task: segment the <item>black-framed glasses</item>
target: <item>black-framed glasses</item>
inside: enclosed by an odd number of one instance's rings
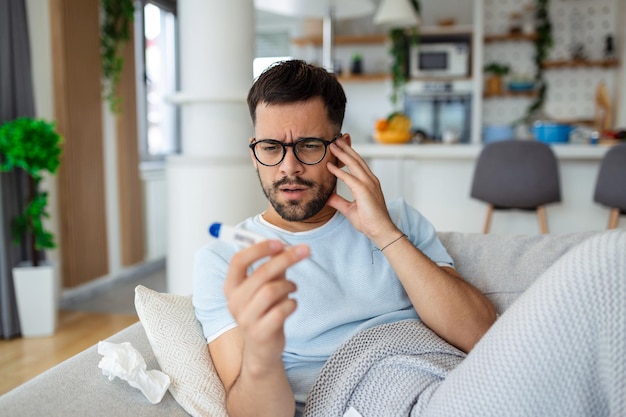
[[[266,139],[253,142],[249,146],[258,162],[265,166],[275,166],[279,164],[283,161],[287,151],[287,147],[292,147],[297,160],[306,165],[316,165],[324,159],[329,145],[344,135],[340,133],[334,137],[330,141],[318,138],[301,138],[292,143],[285,143],[272,139]]]

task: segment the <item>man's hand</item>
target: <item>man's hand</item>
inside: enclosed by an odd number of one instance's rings
[[[329,199],[327,204],[342,213],[356,229],[363,233],[380,248],[391,238],[402,234],[393,223],[389,215],[380,182],[363,159],[349,144],[342,141],[337,141],[329,146],[332,153],[348,168],[348,172],[329,162],[327,166],[328,170],[347,185],[351,191],[355,201],[350,202],[335,193]]]
[[[258,370],[281,363],[281,356],[285,346],[284,323],[286,319],[296,308],[296,301],[288,297],[296,289],[296,285],[285,277],[286,268],[309,256],[309,248],[305,244],[287,248],[279,241],[270,240],[252,246],[240,251],[233,256],[225,282],[224,291],[228,301],[228,308],[238,324],[244,340],[243,365],[248,361]],[[248,276],[249,269],[253,263],[267,257],[270,259]]]
[[[309,256],[310,250],[305,244],[287,248],[278,240],[268,240],[242,250],[232,257],[224,286],[224,292],[228,301],[228,308],[239,326],[224,333],[208,345],[218,373],[226,391],[226,404],[229,416],[267,415],[277,417],[294,415],[295,405],[291,388],[288,381],[281,356],[285,346],[284,324],[286,319],[296,308],[296,302],[288,296],[296,290],[295,284],[286,279],[285,272],[292,265]],[[248,274],[253,263],[267,259],[253,272]]]

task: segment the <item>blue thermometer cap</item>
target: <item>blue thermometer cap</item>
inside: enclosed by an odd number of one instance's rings
[[[221,223],[214,223],[210,225],[209,230],[209,234],[214,237],[218,239],[221,227]]]

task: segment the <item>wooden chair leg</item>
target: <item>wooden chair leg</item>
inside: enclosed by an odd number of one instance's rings
[[[483,231],[484,234],[488,234],[490,230],[490,226],[492,217],[494,210],[494,206],[490,203],[487,207],[487,212],[485,221]]]
[[[538,206],[537,209],[537,213],[539,224],[541,234],[549,234],[547,219],[546,211],[545,206]]]
[[[610,211],[609,221],[608,225],[608,229],[615,229],[617,226],[619,221],[620,211],[618,208],[612,208]]]

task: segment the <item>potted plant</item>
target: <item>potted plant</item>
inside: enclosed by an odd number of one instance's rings
[[[509,73],[510,67],[506,64],[492,62],[484,67],[484,72],[491,75],[485,79],[485,90],[487,95],[493,95],[502,94],[503,90],[503,77]]]
[[[55,124],[44,120],[22,117],[0,125],[0,172],[7,172],[18,170],[24,171],[28,177],[28,196],[23,212],[14,218],[12,222],[13,242],[19,245],[28,235],[28,260],[13,269],[13,277],[22,331],[22,336],[35,336],[52,334],[56,327],[57,286],[55,268],[51,265],[40,260],[40,251],[55,248],[54,235],[43,227],[43,219],[47,217],[48,193],[39,189],[44,171],[54,174],[60,165],[61,146],[61,137],[55,130]],[[31,307],[45,310],[32,312]]]
[[[351,62],[351,73],[354,74],[362,74],[363,72],[363,63],[362,65],[363,60],[362,55],[359,53],[355,53],[352,55]]]

